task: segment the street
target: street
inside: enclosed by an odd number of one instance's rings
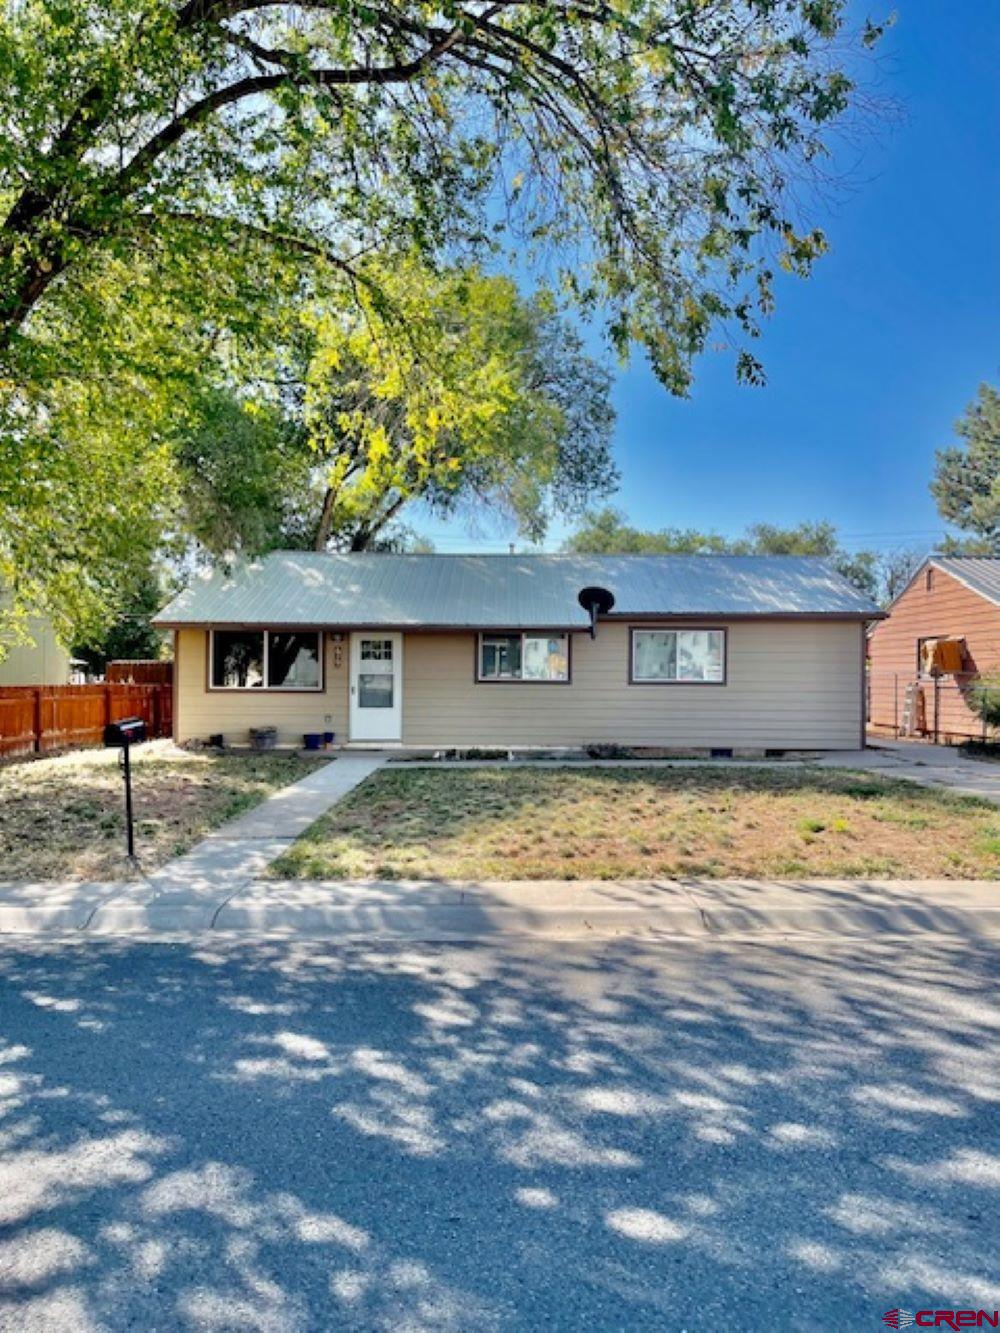
[[[1000,1308],[1000,1011],[996,945],[924,935],[897,941],[769,938],[648,942],[636,938],[470,945],[80,941],[6,940],[0,950],[0,1327],[12,1330],[186,1330],[797,1329],[878,1330],[888,1308]]]

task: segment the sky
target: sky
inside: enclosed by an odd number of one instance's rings
[[[731,351],[709,351],[698,361],[691,397],[680,401],[663,390],[640,357],[617,375],[615,452],[623,483],[611,502],[639,527],[696,527],[733,535],[758,520],[789,526],[805,520],[831,520],[850,549],[929,549],[945,530],[928,490],[936,449],[953,441],[953,424],[984,379],[1000,382],[1000,0],[899,0],[896,23],[882,42],[872,76],[876,95],[893,101],[896,113],[877,122],[866,141],[843,149],[844,187],[817,218],[832,246],[808,280],[783,277],[777,292],[777,308],[752,350],[764,364],[769,382],[761,389],[736,384]],[[517,535],[496,524],[471,530],[459,521],[415,523],[442,550],[503,550]],[[545,546],[555,550],[569,529],[556,523]],[[883,17],[891,9],[858,4],[857,16]]]

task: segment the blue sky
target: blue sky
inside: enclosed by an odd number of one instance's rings
[[[1000,380],[998,237],[1000,233],[1000,3],[996,0],[900,0],[897,21],[879,49],[876,91],[898,102],[902,118],[879,127],[873,139],[844,153],[850,183],[819,219],[832,246],[809,280],[782,279],[776,311],[754,349],[768,372],[768,386],[757,390],[735,384],[731,353],[710,351],[699,361],[690,399],[671,399],[639,359],[618,375],[616,452],[623,483],[613,502],[641,527],[688,526],[735,533],[756,520],[790,525],[809,518],[834,521],[851,547],[929,547],[943,528],[927,489],[936,448],[952,439],[952,424],[983,379]],[[496,525],[471,534],[459,524],[419,523],[440,550],[502,548],[511,535]],[[859,5],[858,14],[882,17],[887,11]],[[556,526],[546,546],[556,546],[566,530]]]

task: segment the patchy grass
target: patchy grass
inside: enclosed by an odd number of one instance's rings
[[[322,878],[495,878],[538,879],[681,877],[1000,878],[1000,810],[985,801],[862,773],[805,769],[479,769],[461,770],[382,770],[306,832],[270,870],[273,877]]]
[[[0,766],[0,879],[113,879],[131,874],[124,853],[123,787],[116,751],[88,750]],[[137,748],[133,755],[133,786],[137,852],[142,868],[147,871],[184,852],[207,832],[259,803],[277,789],[309,773],[316,764],[295,754],[274,753],[240,756],[221,756],[183,751],[164,741]]]

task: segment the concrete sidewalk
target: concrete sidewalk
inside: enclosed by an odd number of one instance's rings
[[[343,756],[276,792],[265,801],[201,841],[193,849],[138,882],[0,882],[0,931],[87,930],[95,934],[191,932],[210,928],[222,904],[247,885],[290,846],[300,834],[386,761],[381,754]]]
[[[470,940],[510,936],[577,937],[629,934],[662,937],[707,937],[751,933],[766,935],[801,933],[843,937],[927,933],[970,936],[1000,935],[1000,883],[989,881],[506,881],[478,882],[392,881],[243,881],[237,884],[223,872],[213,886],[201,881],[196,890],[168,889],[150,897],[148,887],[104,884],[0,885],[0,932],[42,934],[80,932],[88,936],[192,937],[219,934],[248,938]]]

